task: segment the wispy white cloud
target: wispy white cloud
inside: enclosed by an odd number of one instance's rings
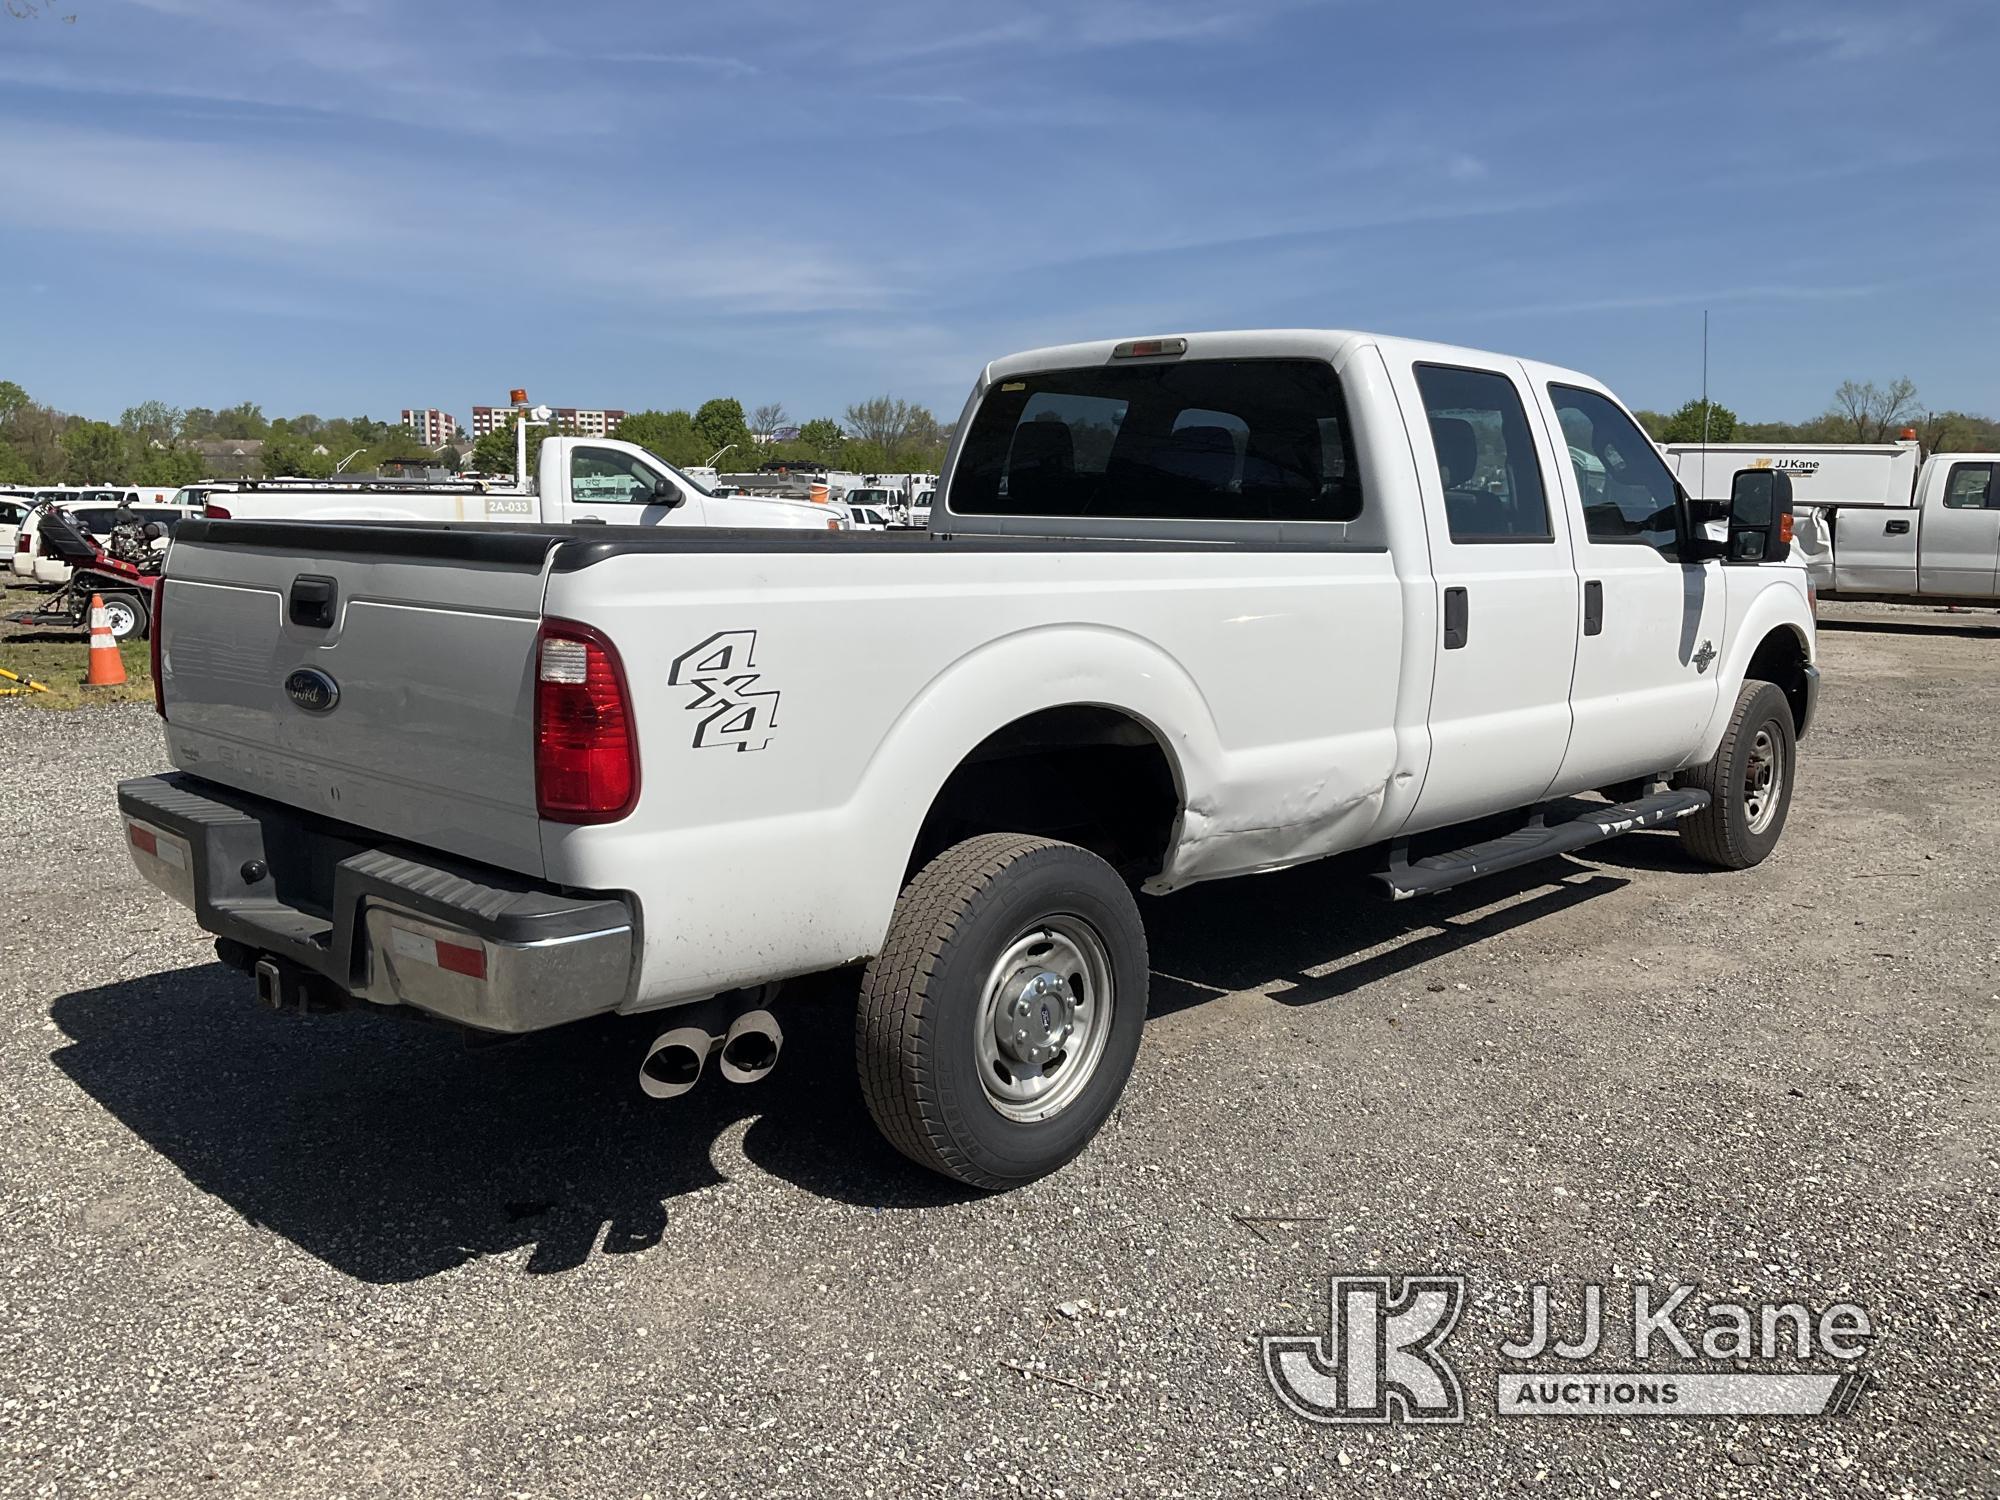
[[[1759,284],[1685,292],[1616,294],[1595,297],[1468,308],[1455,316],[1464,321],[1483,321],[1571,315],[1602,312],[1636,311],[1744,303],[1812,303],[1852,301],[1880,293],[1881,288],[1874,285]]]
[[[638,65],[653,65],[683,67],[727,77],[745,77],[759,75],[764,70],[757,65],[735,56],[713,54],[648,51],[605,51],[575,54],[596,62]]]
[[[884,305],[891,293],[875,273],[815,238],[720,230],[667,204],[637,203],[617,188],[562,188],[542,178],[496,179],[460,192],[448,213],[409,215],[367,210],[400,165],[392,159],[352,158],[343,164],[303,164],[278,151],[40,126],[34,151],[0,154],[0,192],[14,224],[78,236],[145,237],[147,244],[198,251],[214,265],[265,266],[310,272],[322,299],[352,298],[355,285],[406,284],[414,272],[444,296],[486,301],[510,286],[525,298],[548,286],[629,306],[716,312],[793,313],[856,310]],[[536,216],[532,236],[521,232],[523,201],[554,201],[561,192],[565,213]],[[0,131],[25,131],[25,122],[0,118]]]
[[[1866,61],[1896,54],[1930,50],[1942,33],[1939,12],[1908,6],[1852,6],[1786,3],[1754,7],[1743,16],[1744,27],[1762,43],[1770,47],[1807,51],[1838,62]]]

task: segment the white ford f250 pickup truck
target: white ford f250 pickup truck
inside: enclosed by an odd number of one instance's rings
[[[576,524],[837,530],[844,524],[828,506],[793,500],[718,495],[637,444],[606,438],[549,437],[541,444],[535,484],[526,488],[470,482],[431,483],[390,481],[342,486],[337,482],[249,481],[205,503],[208,516],[215,519],[324,521],[359,520]]]
[[[193,911],[268,1003],[406,1006],[489,1032],[523,1032],[606,1012],[663,1011],[671,1024],[640,1066],[650,1093],[681,1092],[715,1051],[727,1077],[758,1076],[777,1055],[771,982],[866,960],[855,1040],[861,1084],[878,1125],[913,1160],[985,1189],[1031,1181],[1075,1155],[1108,1116],[1135,1062],[1148,997],[1147,945],[1135,894],[1373,849],[1386,895],[1406,898],[1675,818],[1696,862],[1754,866],[1780,837],[1818,681],[1805,577],[1780,544],[1783,476],[1747,474],[1728,522],[1699,517],[1627,410],[1587,376],[1496,355],[1348,332],[1204,333],[1036,350],[986,367],[961,420],[927,535],[188,522],[171,552],[155,638],[171,774],[123,783],[119,799],[136,867]]]

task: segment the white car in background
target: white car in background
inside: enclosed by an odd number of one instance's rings
[[[58,508],[75,520],[98,544],[104,544],[122,512],[134,514],[143,522],[164,524],[170,533],[181,520],[204,513],[200,508],[171,502],[152,503],[139,500],[140,490],[86,491],[87,500],[58,502]],[[12,568],[14,575],[56,588],[69,582],[74,569],[60,559],[42,555],[37,512],[24,517],[13,541]]]
[[[11,558],[19,528],[34,503],[32,495],[19,492],[0,492],[0,552]]]
[[[848,529],[876,531],[888,529],[890,524],[887,512],[872,505],[855,503],[851,500],[843,505]]]

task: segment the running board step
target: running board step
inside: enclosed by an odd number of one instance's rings
[[[1711,801],[1708,793],[1694,788],[1656,791],[1627,803],[1592,809],[1578,817],[1557,824],[1544,824],[1538,819],[1526,828],[1474,845],[1411,862],[1402,855],[1400,843],[1387,869],[1376,874],[1394,900],[1444,891],[1470,880],[1562,854],[1634,830],[1656,827],[1700,811]]]

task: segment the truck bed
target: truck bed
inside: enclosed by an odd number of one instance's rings
[[[1387,545],[1265,533],[1259,542],[746,530],[357,523],[196,522],[174,546],[161,616],[168,750],[179,771],[409,844],[579,892],[634,891],[643,920],[647,1000],[718,992],[754,972],[808,972],[873,952],[930,802],[956,766],[1007,725],[1060,704],[1121,718],[1127,743],[1160,746],[1187,804],[1177,827],[1138,873],[1160,889],[1354,846],[1405,814],[1422,776],[1431,625],[1429,581],[1399,578]],[[587,827],[541,816],[537,798],[537,639],[544,627],[597,631],[621,657],[643,781],[631,814]],[[290,593],[306,579],[329,579],[339,598],[332,623],[302,627],[289,619]],[[288,692],[287,678],[304,667],[338,684],[338,708],[324,711]],[[773,908],[795,913],[780,952],[749,935]]]

